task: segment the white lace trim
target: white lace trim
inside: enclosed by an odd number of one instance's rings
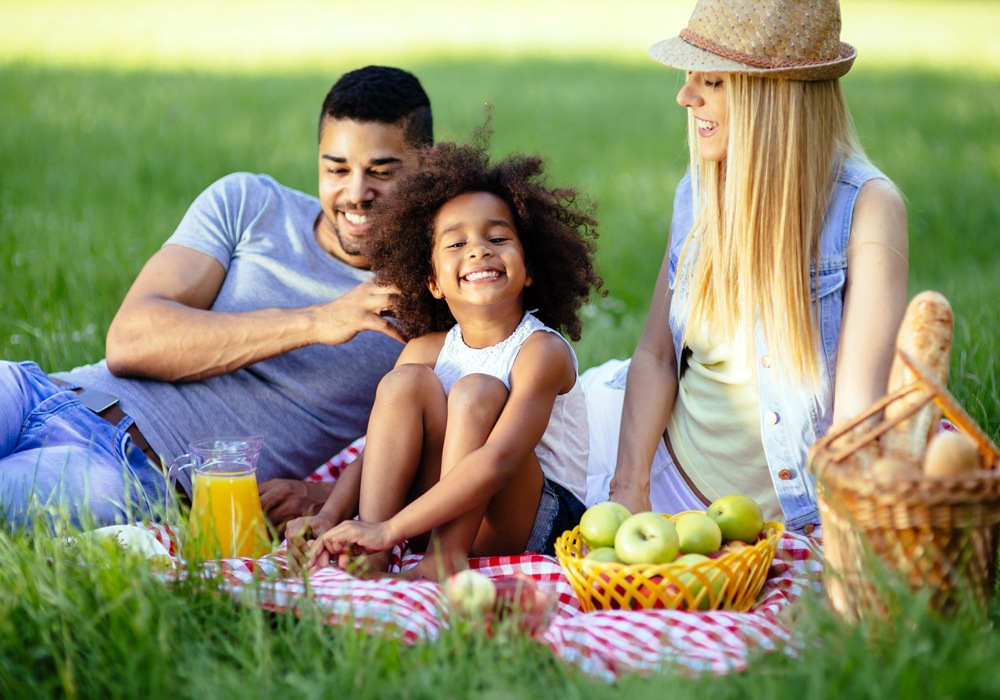
[[[513,346],[518,348],[535,331],[545,328],[543,324],[528,311],[510,336],[494,345],[481,348],[474,348],[467,345],[462,337],[460,328],[457,324],[450,329],[446,343],[450,342],[450,354],[462,365],[466,367],[481,365],[491,366],[497,358],[507,358]]]

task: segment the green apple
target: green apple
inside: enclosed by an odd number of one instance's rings
[[[741,494],[731,494],[717,499],[708,507],[707,514],[719,525],[724,542],[738,540],[748,543],[756,542],[764,524],[761,508],[753,499]]]
[[[674,565],[690,566],[706,560],[710,560],[709,556],[699,553],[685,553],[678,557],[673,563]]]
[[[614,546],[616,532],[621,524],[632,515],[624,505],[611,501],[605,501],[592,506],[583,513],[580,523],[580,532],[584,543],[590,550]]]
[[[491,579],[478,571],[471,569],[467,569],[455,573],[444,581],[443,590],[446,599],[453,609],[462,615],[471,616],[481,616],[492,610],[497,598],[496,587]]]
[[[679,541],[675,525],[662,514],[651,512],[643,512],[631,516],[619,526],[615,538],[614,547],[619,560],[627,564],[661,564],[673,561],[676,557],[679,550]]]
[[[588,560],[603,562],[615,562],[619,561],[614,547],[600,547],[589,552],[584,558]]]
[[[727,579],[722,570],[710,568],[703,568],[696,573],[689,570],[679,574],[678,579],[686,588],[690,597],[685,603],[697,601],[697,609],[707,610],[712,607],[713,598],[717,605],[721,603]],[[711,584],[711,592],[705,590],[704,594],[706,580]],[[701,562],[709,558],[701,555],[684,555],[688,556],[702,556]],[[690,564],[697,564],[697,561],[691,561]]]
[[[685,554],[708,554],[718,550],[722,545],[722,532],[718,524],[704,512],[690,512],[679,515],[674,521],[680,544],[680,551]]]

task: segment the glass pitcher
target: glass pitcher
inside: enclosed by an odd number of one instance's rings
[[[263,436],[207,438],[189,443],[189,452],[177,457],[169,466],[168,477],[174,482],[181,470],[192,469],[192,504],[190,514],[188,542],[188,557],[200,559],[243,557],[258,558],[268,552],[269,538],[260,500],[256,476],[256,464],[263,441]]]

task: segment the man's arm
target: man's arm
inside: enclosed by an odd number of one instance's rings
[[[109,329],[106,345],[107,364],[112,374],[170,381],[198,380],[227,373],[310,344],[321,343],[331,345],[347,342],[362,330],[376,330],[402,341],[399,332],[379,314],[389,307],[392,290],[365,281],[341,297],[328,303],[300,308],[269,308],[237,313],[209,311],[225,279],[226,271],[212,256],[183,246],[166,245],[146,263],[128,292]]]

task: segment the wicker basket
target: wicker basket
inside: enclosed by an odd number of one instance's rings
[[[856,419],[831,430],[810,452],[809,463],[817,478],[817,499],[822,526],[826,564],[825,585],[833,608],[851,622],[873,615],[884,617],[893,615],[890,589],[874,583],[885,570],[898,575],[911,591],[929,590],[931,608],[946,613],[969,602],[986,609],[995,585],[1000,514],[1000,472],[996,447],[949,393],[910,357],[901,351],[900,356],[914,370],[916,381],[882,398]],[[877,454],[877,438],[933,400],[949,420],[978,443],[983,468],[964,476],[875,481],[859,454]],[[892,420],[877,420],[886,406],[916,392],[917,399],[910,410]]]
[[[628,565],[616,562],[600,562],[584,558],[579,526],[565,532],[555,543],[556,555],[585,612],[600,609],[648,609],[653,608],[699,610],[721,609],[747,611],[753,605],[762,588],[784,529],[780,523],[768,521],[758,542],[751,546],[691,565],[666,564],[658,565]],[[674,521],[680,514],[669,516]]]

